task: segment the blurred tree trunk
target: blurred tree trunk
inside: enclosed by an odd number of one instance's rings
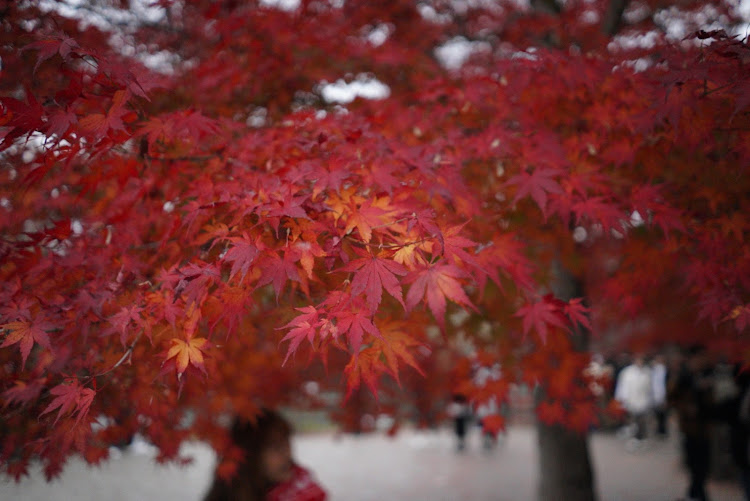
[[[539,468],[540,478],[538,489],[538,501],[568,500],[581,501],[596,501],[593,472],[591,465],[588,444],[588,435],[568,430],[557,425],[551,426],[538,422],[537,428],[540,464]]]
[[[574,501],[595,501],[594,476],[590,458],[588,435],[569,430],[557,425],[547,425],[538,421],[537,426],[539,454],[539,482],[537,496],[539,501],[569,500]],[[574,297],[584,297],[582,284],[557,261],[553,266],[552,292],[558,298],[566,301]],[[587,350],[589,333],[581,328],[573,336],[574,349],[581,351]]]

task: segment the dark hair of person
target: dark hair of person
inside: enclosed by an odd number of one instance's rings
[[[686,351],[689,356],[700,355],[704,354],[707,350],[705,346],[705,345],[697,343],[696,343],[689,346],[688,347]]]
[[[231,478],[226,480],[216,474],[210,489],[204,498],[204,501],[262,501],[272,485],[264,475],[262,465],[262,452],[277,443],[288,440],[292,433],[292,428],[288,421],[276,412],[264,409],[254,422],[249,420],[236,418],[233,422],[230,433],[232,443],[243,451],[244,455],[243,459],[238,465],[236,472]]]

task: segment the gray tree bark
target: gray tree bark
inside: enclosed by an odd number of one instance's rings
[[[568,430],[557,425],[551,426],[539,422],[537,426],[539,454],[539,470],[538,501],[547,501],[567,500],[574,501],[595,501],[596,497],[594,489],[594,476],[590,460],[587,435]]]
[[[611,37],[618,33],[622,25],[623,18],[623,14],[628,4],[628,0],[611,0],[604,15],[601,26],[602,32]]]

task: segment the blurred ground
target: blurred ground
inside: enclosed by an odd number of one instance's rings
[[[312,470],[330,494],[331,501],[458,501],[517,501],[534,500],[536,478],[536,434],[532,425],[515,425],[510,427],[506,440],[489,453],[483,450],[476,430],[470,435],[466,451],[457,454],[453,435],[448,428],[430,432],[403,430],[394,439],[378,434],[359,436],[336,436],[331,433],[301,434],[295,438],[294,449],[298,461]],[[184,450],[196,459],[190,467],[157,467],[152,461],[153,452],[150,445],[137,441],[131,448],[101,467],[90,469],[80,460],[71,460],[60,479],[47,484],[38,470],[19,484],[0,479],[0,501],[147,501],[199,501],[211,479],[214,458],[212,452],[202,444],[188,444]],[[600,501],[674,501],[684,493],[687,479],[680,465],[679,449],[676,439],[653,441],[635,452],[626,452],[626,443],[611,433],[594,433],[591,438],[591,447]],[[713,501],[743,501],[736,483],[709,483],[709,492]]]

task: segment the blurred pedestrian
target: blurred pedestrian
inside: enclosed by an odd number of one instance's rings
[[[242,455],[235,473],[228,479],[222,478],[217,471],[209,491],[203,501],[325,501],[327,497],[326,493],[316,482],[310,472],[296,463],[293,458],[290,441],[292,432],[291,425],[277,412],[264,409],[254,422],[242,419],[236,419],[232,426],[230,434],[233,445],[239,448]]]
[[[621,371],[616,383],[615,398],[625,409],[629,416],[630,426],[633,430],[632,437],[637,442],[629,444],[633,448],[637,447],[646,436],[646,420],[653,407],[653,395],[651,369],[646,365],[644,355],[638,354],[633,357],[633,362]]]
[[[750,372],[743,372],[738,366],[735,378],[739,390],[735,408],[735,419],[732,424],[731,437],[732,456],[739,471],[740,480],[745,497],[745,501],[750,501]]]
[[[622,371],[623,370],[632,363],[631,355],[627,352],[619,352],[612,358],[608,362],[612,369],[612,380],[614,383],[610,389],[612,398],[615,398],[616,384]]]
[[[456,436],[457,444],[457,451],[464,451],[466,444],[467,425],[471,417],[471,409],[466,396],[460,393],[455,393],[452,398],[447,410],[447,414],[451,417],[454,423],[454,432]]]
[[[667,419],[668,411],[666,399],[667,379],[667,368],[662,354],[656,354],[651,363],[652,390],[654,414],[656,421],[656,436],[664,439],[667,435]]]
[[[683,448],[685,463],[690,473],[690,483],[688,489],[688,498],[692,500],[708,501],[705,485],[710,470],[711,448],[711,423],[713,412],[713,390],[712,369],[705,346],[697,345],[689,348],[686,363],[678,377],[670,379],[668,390],[668,400],[677,412],[680,430],[683,436]]]
[[[497,400],[495,396],[491,396],[489,399],[477,405],[476,410],[477,423],[481,429],[483,450],[488,451],[494,449],[498,442],[498,437],[499,431],[496,426],[492,426],[496,422],[503,422],[500,406],[497,404]]]

